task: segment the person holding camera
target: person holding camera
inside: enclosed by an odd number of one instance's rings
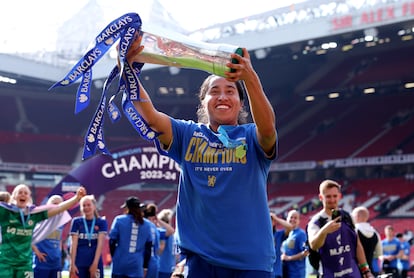
[[[357,234],[351,217],[349,213],[338,208],[339,201],[342,197],[341,190],[341,185],[335,181],[327,179],[322,182],[319,187],[319,198],[323,205],[323,209],[311,218],[307,226],[309,246],[312,250],[309,255],[318,256],[319,262],[316,266],[313,262],[313,266],[318,270],[319,277],[337,277],[370,278],[374,277],[368,265],[362,245]]]

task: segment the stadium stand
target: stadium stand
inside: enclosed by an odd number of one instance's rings
[[[362,96],[357,98],[341,99],[328,102],[297,105],[292,108],[288,106],[277,107],[277,114],[292,116],[281,117],[278,123],[280,136],[280,162],[318,160],[359,156],[358,157],[390,154],[399,149],[404,153],[409,153],[410,149],[404,150],[413,145],[413,116],[412,105],[414,101],[414,95],[407,94],[390,95]],[[83,142],[83,133],[86,128],[85,122],[89,122],[89,118],[75,116],[69,107],[74,104],[69,100],[64,102],[48,100],[47,107],[62,108],[67,107],[64,119],[60,119],[58,110],[45,112],[44,101],[34,101],[30,98],[23,100],[25,110],[31,122],[39,131],[17,132],[12,125],[2,128],[1,145],[2,150],[1,154],[3,161],[30,163],[40,159],[39,163],[73,164],[77,153]],[[112,146],[118,146],[138,140],[136,133],[124,118],[119,123],[106,125],[107,142]],[[0,105],[2,111],[6,111],[15,105],[8,96]],[[296,121],[299,128],[290,128],[292,118]],[[47,157],[49,153],[60,152],[60,159],[54,155]]]
[[[295,161],[318,160],[359,156],[387,155],[399,148],[404,141],[413,136],[412,114],[407,112],[407,119],[393,124],[393,120],[401,113],[405,111],[411,111],[414,98],[412,94],[401,95],[395,96],[390,95],[378,96],[364,96],[356,99],[344,99],[321,104],[313,115],[308,110],[301,111],[308,116],[300,123],[300,130],[295,129],[288,133],[280,135],[280,162]]]
[[[408,233],[414,231],[413,160],[402,163],[347,167],[323,167],[326,160],[378,157],[414,154],[414,90],[403,86],[414,80],[413,40],[407,40],[397,37],[398,30],[411,25],[409,21],[397,27],[386,26],[378,32],[384,37],[378,39],[376,47],[355,45],[353,51],[332,50],[321,55],[317,53],[304,53],[311,40],[267,48],[267,59],[260,59],[252,55],[252,61],[257,69],[276,112],[279,138],[279,159],[274,164],[314,162],[313,168],[272,172],[269,177],[268,194],[270,208],[283,217],[292,208],[299,209],[302,214],[301,227],[305,227],[308,219],[320,208],[317,192],[319,183],[324,178],[338,179],[344,186],[344,197],[341,206],[348,210],[357,205],[367,205],[371,214],[371,223],[382,233],[385,225],[392,224],[398,232]],[[11,86],[0,83],[0,120],[0,159],[2,163],[38,164],[71,166],[79,164],[85,133],[98,101],[100,89],[94,88],[90,107],[78,114],[74,114],[75,87],[53,93],[46,91],[51,84],[43,80],[24,78],[23,85]],[[170,75],[167,68],[149,70],[143,69],[142,80],[154,96],[153,100],[161,111],[178,118],[195,120],[198,101],[195,95],[206,73],[183,69],[176,75]],[[128,196],[136,195],[144,202],[155,202],[160,208],[174,208],[177,195],[176,187],[167,186],[160,188],[145,187],[145,189],[121,188],[97,197],[100,213],[106,217],[110,225],[115,215],[122,213],[119,207]],[[104,131],[108,148],[115,148],[135,143],[140,139],[124,116],[118,123],[112,124],[107,119]],[[53,185],[32,184],[34,203],[39,204],[47,197]],[[353,38],[360,38],[362,31],[312,40],[313,45],[318,41],[338,41],[341,47]],[[183,86],[187,94],[180,96],[173,93],[178,86]],[[372,94],[362,94],[363,88],[376,87],[376,92]],[[334,100],[326,97],[329,92],[341,92],[340,96]],[[307,95],[316,96],[313,102],[304,101]],[[168,93],[164,95],[159,92],[159,87],[165,87]],[[14,185],[4,183],[10,193]],[[35,170],[20,174],[30,176]],[[388,39],[393,43],[379,42]],[[387,30],[396,33],[392,37]]]

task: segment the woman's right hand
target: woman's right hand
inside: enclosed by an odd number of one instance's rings
[[[73,278],[78,278],[78,270],[75,264],[71,264],[69,268],[69,273],[70,271],[69,275],[71,275],[68,277]]]
[[[78,202],[82,197],[83,197],[87,195],[87,192],[85,188],[86,187],[80,186],[77,190],[76,194]]]
[[[131,45],[126,54],[126,60],[131,64],[135,61],[137,60],[137,56],[143,51],[144,47],[145,46],[141,45],[143,34],[139,31],[137,31],[134,37],[134,39]],[[120,67],[121,63],[119,55],[118,56],[117,61],[118,67]],[[118,43],[117,50],[119,53],[120,49],[119,44]]]

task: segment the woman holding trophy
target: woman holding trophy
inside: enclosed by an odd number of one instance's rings
[[[230,52],[227,44],[216,45],[198,42],[188,42],[186,38],[172,40],[141,31],[141,20],[138,14],[128,13],[110,23],[96,38],[96,43],[62,80],[54,84],[51,88],[70,85],[82,77],[81,83],[78,88],[77,102],[78,112],[86,106],[80,100],[88,99],[90,80],[93,66],[119,38],[118,54],[119,62],[112,70],[105,83],[100,103],[85,137],[84,160],[98,151],[109,153],[103,138],[103,112],[106,108],[106,92],[115,76],[122,75],[117,92],[123,92],[122,106],[125,116],[144,139],[155,142],[159,152],[174,159],[181,167],[176,214],[176,231],[179,248],[185,258],[189,278],[239,277],[248,278],[270,278],[275,258],[271,221],[267,200],[267,178],[271,163],[277,156],[277,136],[274,111],[263,90],[261,82],[251,63],[248,51],[244,48],[232,48]],[[215,74],[207,77],[201,86],[199,94],[200,103],[197,112],[198,122],[175,119],[155,108],[148,93],[138,79],[144,62],[199,69]],[[114,121],[119,118],[119,110],[110,103],[110,118]],[[247,113],[244,104],[246,95],[254,123],[247,123]]]
[[[140,99],[132,102],[136,110],[157,135],[156,141],[159,152],[172,158],[180,164],[181,172],[177,204],[176,223],[179,248],[186,258],[189,278],[218,277],[270,278],[275,256],[266,190],[267,180],[270,165],[277,155],[277,135],[275,125],[275,115],[271,105],[264,92],[260,80],[251,63],[248,51],[244,47],[241,55],[233,53],[226,65],[228,69],[223,76],[210,75],[201,86],[199,95],[198,122],[175,119],[157,110],[152,103],[148,93],[140,82],[139,87]],[[144,50],[141,33],[131,46],[126,54],[125,64],[131,68],[134,63],[141,62],[140,56]],[[246,93],[254,123],[246,123],[247,115],[243,101]],[[123,77],[124,83],[129,81],[124,73]]]

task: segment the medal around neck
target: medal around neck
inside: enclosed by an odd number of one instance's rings
[[[235,151],[235,156],[240,159],[244,157],[246,154],[248,148],[247,144],[243,142],[240,140],[231,139],[228,135],[227,131],[228,131],[234,128],[234,126],[222,125],[218,127],[218,134],[216,134],[216,135],[226,148],[234,149]]]
[[[241,145],[236,147],[236,151],[235,153],[236,157],[240,159],[244,157],[246,155],[247,149],[247,145],[245,144]]]

